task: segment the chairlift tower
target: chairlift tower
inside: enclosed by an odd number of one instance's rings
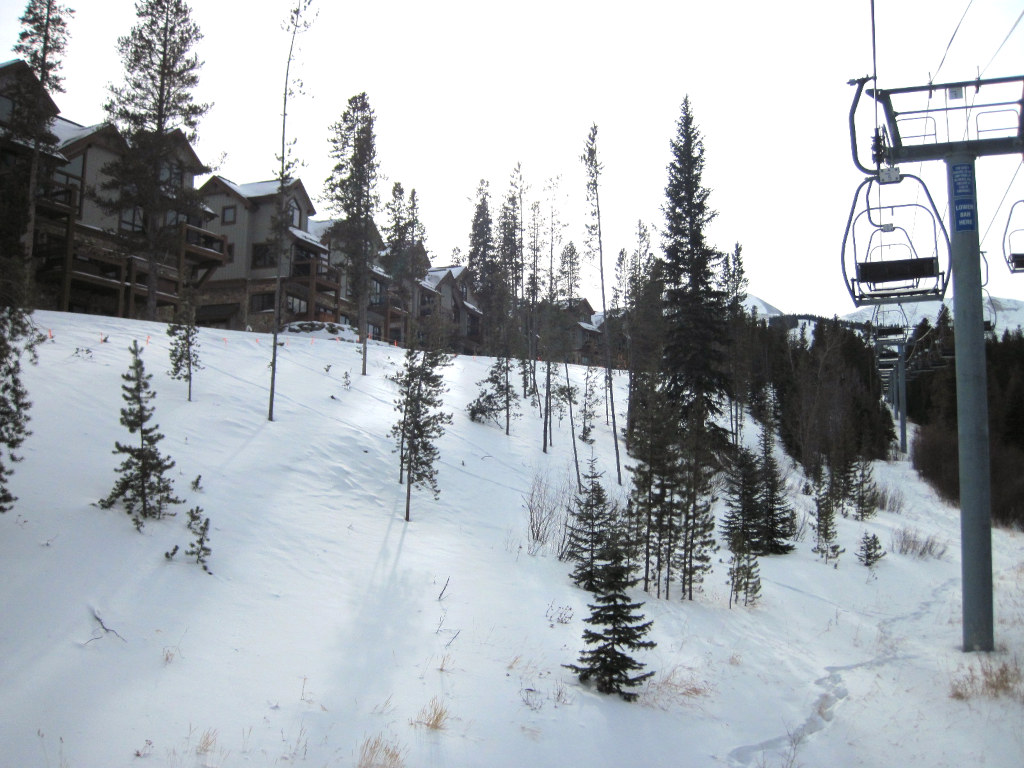
[[[898,173],[898,163],[944,160],[949,198],[951,267],[954,293],[955,345],[960,486],[963,612],[963,651],[994,651],[991,533],[991,498],[984,318],[975,165],[977,157],[1024,153],[1024,76],[889,89],[866,89],[883,115],[884,126],[876,130],[873,148],[874,171],[859,163],[853,114],[867,79],[854,82],[858,87],[850,119],[855,165],[881,180],[884,174]]]

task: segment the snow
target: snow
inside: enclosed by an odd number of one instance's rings
[[[527,407],[508,438],[500,428],[471,423],[465,411],[491,361],[461,355],[445,373],[454,423],[441,440],[440,499],[414,490],[411,523],[403,522],[404,496],[388,431],[394,420],[394,386],[386,377],[401,365],[403,350],[371,343],[366,377],[360,375],[359,345],[322,334],[284,334],[273,423],[266,421],[270,335],[204,329],[192,403],[186,402],[186,384],[169,379],[165,325],[40,311],[34,317],[47,338],[25,376],[33,401],[31,429],[12,481],[17,507],[0,518],[0,659],[0,738],[5,766],[129,766],[357,765],[361,743],[379,734],[402,751],[406,766],[899,766],[1016,768],[1024,763],[1023,702],[1005,697],[950,698],[951,684],[983,660],[961,652],[958,514],[919,481],[906,461],[875,465],[876,482],[902,499],[902,509],[863,523],[840,519],[840,542],[847,548],[835,570],[816,559],[806,538],[790,556],[761,559],[762,599],[754,608],[728,610],[724,565],[719,564],[694,603],[643,596],[656,648],[637,656],[657,673],[636,704],[583,688],[562,664],[577,660],[588,598],[549,549],[530,555],[523,498],[537,474],[558,482],[571,472],[567,422],[558,426],[553,451],[541,453],[539,418]],[[96,506],[114,482],[114,443],[128,434],[117,421],[130,341],[142,343],[165,453],[176,460],[175,491],[187,499],[174,518],[149,522],[140,536],[123,511]],[[993,663],[1024,658],[1024,534],[996,529],[993,538],[998,650]],[[872,574],[854,558],[862,531],[874,531],[888,548],[895,531],[908,528],[949,545],[943,558],[919,559],[890,552]],[[185,511],[196,504],[211,518],[209,575],[179,555],[169,562],[163,552],[189,543]],[[597,424],[595,452],[615,497],[613,443],[604,422]],[[421,712],[435,699],[450,716],[443,730],[423,726]],[[812,507],[793,469],[788,480],[800,518]],[[626,377],[617,376],[616,406],[624,410]],[[758,430],[748,419],[746,438],[753,446]]]

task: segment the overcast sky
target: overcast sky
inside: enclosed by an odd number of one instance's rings
[[[516,163],[521,161],[532,199],[541,199],[546,180],[560,174],[567,237],[582,244],[584,220],[584,179],[579,158],[590,124],[598,124],[606,275],[620,248],[633,249],[638,219],[660,228],[669,147],[683,98],[688,94],[706,145],[705,184],[712,189],[711,206],[720,213],[709,234],[722,250],[740,242],[752,293],[785,311],[843,315],[855,309],[841,281],[840,254],[846,219],[861,174],[852,166],[847,119],[853,91],[846,81],[872,72],[870,0],[823,3],[817,0],[616,3],[525,0],[512,3],[386,0],[358,4],[318,1],[319,15],[299,44],[296,72],[305,85],[290,107],[289,133],[305,166],[299,173],[323,217],[328,211],[318,198],[329,171],[328,130],[353,95],[365,90],[376,113],[382,199],[387,200],[394,180],[417,190],[434,265],[447,264],[454,246],[466,251],[476,186],[485,178],[500,201]],[[239,184],[273,177],[280,138],[280,107],[288,39],[281,27],[289,1],[196,0],[192,12],[205,37],[197,50],[204,64],[198,98],[214,104],[200,126],[199,156]],[[1024,22],[1005,40],[1024,9],[1023,0],[876,0],[878,85],[890,88],[976,78],[1024,75]],[[123,0],[68,0],[76,10],[64,70],[67,93],[55,97],[64,117],[83,124],[101,122],[107,84],[123,77],[115,41],[134,25],[134,3]],[[991,263],[989,289],[993,296],[1024,299],[1024,275],[1010,276],[1002,260],[1001,241],[1009,205],[1024,196],[1024,176],[1019,155],[978,160],[979,225]],[[0,38],[14,45],[24,3],[4,0]],[[942,162],[907,170],[926,176],[941,212],[946,208]]]

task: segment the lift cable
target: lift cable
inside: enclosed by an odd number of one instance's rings
[[[988,69],[999,54],[1006,43],[1012,35],[1024,17],[1024,9],[1013,24],[1006,36],[993,55],[986,66],[984,67],[979,75],[979,78],[983,76]]]
[[[981,240],[983,243],[987,238],[989,233],[1001,209],[1005,202],[1021,168],[1024,164],[1024,158],[1018,164],[1015,171],[1006,188],[998,206],[997,206]]]
[[[973,0],[969,0],[967,5],[947,45],[941,61],[934,74],[929,80],[929,85],[933,84],[939,73],[945,61],[953,42],[957,35],[964,19],[973,3]]]

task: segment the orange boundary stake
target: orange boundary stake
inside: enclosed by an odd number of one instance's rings
[[[50,339],[53,339],[53,336],[52,329],[48,329],[48,334]]]
[[[150,342],[150,338],[151,338],[148,334],[146,340],[146,345],[148,346]]]

